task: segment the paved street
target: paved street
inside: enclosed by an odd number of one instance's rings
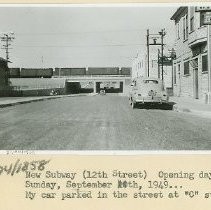
[[[128,97],[112,96],[107,95],[105,96],[86,96],[72,97],[29,103],[0,109],[0,149],[59,150],[188,150],[192,149],[203,150],[211,150],[211,119],[202,118],[186,113],[178,113],[171,110],[151,109],[138,109],[132,110],[128,103]]]

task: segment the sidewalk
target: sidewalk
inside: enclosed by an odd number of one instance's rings
[[[203,117],[207,117],[211,118],[211,104],[205,104],[205,102],[201,100],[189,98],[183,97],[170,97],[170,102],[175,103],[173,106],[173,110],[179,112],[186,112],[191,113],[202,116]]]
[[[13,106],[19,104],[23,104],[27,103],[40,101],[54,99],[62,98],[67,97],[85,96],[93,96],[96,94],[91,93],[89,94],[79,94],[63,95],[49,96],[45,96],[29,97],[0,97],[0,108],[11,106]]]

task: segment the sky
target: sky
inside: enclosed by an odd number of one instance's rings
[[[15,38],[11,44],[10,57],[11,62],[10,67],[26,67],[30,68],[37,67],[49,68],[60,67],[111,67],[132,66],[132,60],[136,57],[138,52],[145,52],[146,48],[146,32],[148,28],[151,33],[158,33],[164,27],[166,31],[164,42],[169,50],[173,45],[175,37],[174,26],[174,22],[169,19],[178,7],[168,6],[143,6],[143,4],[138,6],[84,6],[39,6],[31,5],[14,7],[0,6],[0,34],[9,32],[13,32]],[[0,57],[5,58],[5,50],[0,49]],[[151,47],[151,52],[157,52],[157,47]]]

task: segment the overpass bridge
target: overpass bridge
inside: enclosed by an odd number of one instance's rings
[[[108,92],[121,93],[124,95],[127,95],[129,90],[129,85],[131,81],[131,77],[130,76],[118,75],[83,75],[79,76],[55,76],[51,78],[11,78],[10,80],[14,89],[15,90],[19,92],[24,92],[24,94],[37,95],[37,91],[40,90],[42,95],[44,90],[48,96],[48,90],[54,89],[58,89],[63,93],[71,94],[71,85],[76,84],[76,86],[80,87],[82,88],[78,88],[79,92],[89,93],[93,92],[95,93],[99,92],[102,87],[102,85],[100,84],[107,83],[111,83],[109,84],[115,83],[113,89],[107,89]]]
[[[73,83],[76,86],[81,83],[83,82],[92,83],[93,85],[93,92],[96,93],[100,91],[100,87],[102,83],[110,83],[115,82],[119,84],[119,88],[121,93],[126,94],[128,93],[128,87],[131,81],[131,76],[119,75],[84,75],[80,76],[66,76],[54,77],[54,79],[59,78],[61,79],[62,77],[65,81],[65,87],[67,91],[72,87],[73,87]]]

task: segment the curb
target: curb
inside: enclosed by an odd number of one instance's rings
[[[184,112],[188,113],[192,112],[192,110],[188,108],[184,107],[180,107],[177,105],[173,105],[173,111],[180,112]]]
[[[184,107],[179,107],[178,105],[174,105],[173,107],[173,111],[186,113],[190,113],[198,116],[207,118],[211,118],[211,112],[209,111],[202,111],[191,109]]]
[[[28,103],[41,101],[55,99],[60,98],[62,97],[51,97],[47,98],[42,98],[32,99],[23,101],[9,102],[11,103],[0,104],[0,108],[9,107],[9,106],[13,106],[21,104],[25,104]]]
[[[27,99],[22,101],[10,102],[11,103],[0,104],[0,108],[3,108],[17,105],[21,104],[25,104],[28,103],[41,101],[55,99],[68,97],[72,97],[87,96],[94,96],[96,95],[82,94],[79,95],[77,94],[73,95],[68,95],[52,96],[40,98],[32,99],[27,100]]]

